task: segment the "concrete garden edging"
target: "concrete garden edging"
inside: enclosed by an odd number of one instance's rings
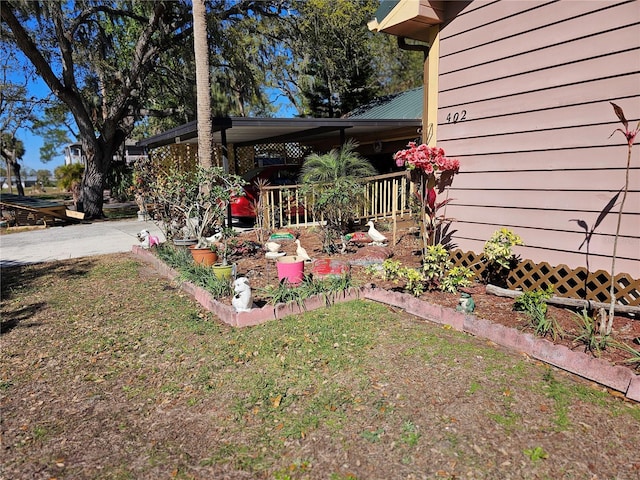
[[[357,291],[337,296],[331,300],[338,303],[354,300],[360,298],[382,303],[402,309],[411,314],[434,323],[449,326],[455,330],[490,340],[496,344],[521,353],[624,394],[626,398],[640,403],[640,377],[627,367],[611,365],[606,361],[581,352],[576,352],[562,345],[557,345],[545,339],[466,314],[444,307],[427,303],[409,294],[368,287],[364,287]],[[327,306],[325,298],[317,296],[307,300],[304,305],[288,304],[269,305],[246,312],[236,312],[231,305],[226,305],[216,300],[205,290],[189,282],[180,282],[180,288],[227,324],[236,327],[256,326],[263,323]],[[168,266],[152,253],[135,244],[131,249],[134,255],[152,266],[162,275],[173,281],[179,277],[179,273]]]

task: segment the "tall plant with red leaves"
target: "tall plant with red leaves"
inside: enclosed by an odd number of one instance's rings
[[[611,133],[610,138],[617,132],[621,133],[625,136],[628,146],[628,152],[625,179],[625,184],[618,214],[616,230],[613,247],[611,273],[610,294],[610,304],[607,327],[605,334],[609,335],[612,330],[615,308],[616,299],[615,294],[615,264],[617,252],[617,246],[619,235],[623,210],[629,186],[629,177],[632,149],[636,137],[640,130],[640,120],[634,129],[630,130],[628,122],[621,107],[610,101],[616,115],[622,124],[624,128],[618,128]]]
[[[414,142],[410,142],[406,148],[395,153],[394,158],[397,166],[405,166],[410,173],[412,180],[416,186],[415,196],[419,203],[421,212],[420,213],[422,222],[421,235],[423,239],[423,256],[427,253],[427,246],[435,244],[435,235],[438,228],[446,219],[438,216],[438,211],[449,203],[452,199],[446,199],[437,203],[437,193],[442,193],[447,186],[451,185],[454,175],[459,172],[460,165],[459,160],[446,157],[444,150],[438,147],[430,147],[425,144],[418,145]]]

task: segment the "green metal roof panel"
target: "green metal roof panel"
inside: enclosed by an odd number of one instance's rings
[[[381,0],[380,5],[374,15],[377,21],[380,22],[388,15],[399,2],[399,0]]]
[[[396,94],[392,94],[377,98],[365,105],[359,107],[346,115],[347,118],[360,119],[421,119],[423,106],[423,88],[420,87]]]

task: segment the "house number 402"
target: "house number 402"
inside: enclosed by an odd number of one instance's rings
[[[466,119],[467,111],[463,110],[459,112],[449,113],[448,114],[446,118],[447,123],[456,123],[460,121],[464,121]]]

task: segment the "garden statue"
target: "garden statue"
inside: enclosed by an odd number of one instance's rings
[[[265,244],[266,252],[277,253],[282,245],[276,242],[270,241]]]
[[[296,256],[300,258],[301,260],[309,262],[311,261],[311,259],[307,252],[305,248],[302,247],[299,239],[296,239],[295,242],[297,246],[296,252]]]
[[[371,245],[383,246],[387,239],[385,236],[376,229],[372,220],[370,220],[366,225],[369,226],[368,235],[372,241]]]
[[[148,230],[144,229],[137,234],[138,241],[142,243],[141,248],[148,249],[154,246],[158,246],[160,244],[158,236],[152,236]]]
[[[475,303],[473,299],[469,293],[463,292],[460,297],[458,307],[457,305],[456,310],[465,313],[472,313],[475,309]]]
[[[232,305],[236,312],[245,312],[250,311],[253,303],[251,289],[247,277],[238,277],[233,283],[234,291],[234,295],[232,299]]]
[[[340,251],[343,254],[347,252],[347,248],[349,244],[364,244],[369,243],[371,239],[366,232],[355,232],[351,233],[347,233],[341,237],[341,243],[342,247]]]

